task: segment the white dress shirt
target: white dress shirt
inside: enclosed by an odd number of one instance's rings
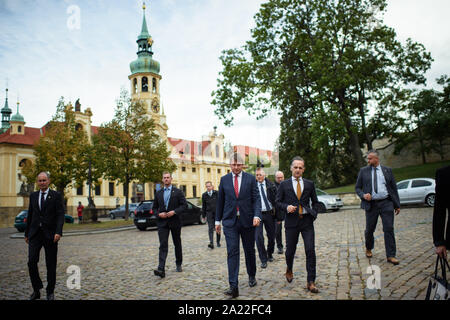
[[[42,192],[42,190],[40,191],[38,201],[39,207],[41,210],[41,201],[42,193],[44,193],[44,200],[46,200],[49,192],[49,189],[45,190],[47,191]]]

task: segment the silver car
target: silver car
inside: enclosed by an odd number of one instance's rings
[[[343,208],[343,202],[339,197],[335,195],[331,195],[327,193],[326,192],[316,188],[316,193],[318,198],[319,204],[319,213],[324,213],[328,210],[338,211],[342,206]]]
[[[403,180],[397,183],[397,187],[401,204],[425,204],[432,207],[434,206],[435,198],[435,180],[430,178],[415,178],[411,179]]]

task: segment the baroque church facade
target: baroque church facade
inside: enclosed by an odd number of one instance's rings
[[[136,59],[130,63],[131,74],[129,75],[131,98],[135,101],[139,100],[147,106],[147,114],[155,121],[156,129],[162,140],[166,142],[171,158],[178,167],[173,174],[173,184],[183,190],[187,198],[198,199],[205,190],[205,182],[210,180],[217,189],[221,177],[230,171],[228,157],[228,152],[238,152],[246,159],[256,163],[256,158],[266,161],[272,161],[273,155],[272,151],[246,146],[225,146],[223,134],[217,134],[215,128],[199,141],[194,141],[171,137],[167,136],[168,126],[166,116],[160,102],[160,83],[162,79],[159,62],[153,59],[153,41],[148,31],[144,7],[144,11],[141,32],[137,39],[138,50]],[[34,146],[41,136],[45,135],[45,125],[40,128],[26,127],[24,118],[19,112],[19,103],[17,103],[17,111],[13,116],[8,104],[8,89],[6,89],[5,106],[1,109],[2,121],[0,132],[0,225],[10,224],[13,219],[20,211],[28,208],[28,196],[34,187],[34,183],[27,184],[24,177],[21,173],[21,169],[25,162],[34,160]],[[97,208],[109,210],[125,203],[123,186],[113,181],[102,180],[92,191],[91,195]],[[79,201],[86,207],[88,200],[88,186],[67,188],[65,192],[68,214],[76,216],[76,207]],[[140,183],[136,181],[132,183],[130,191],[130,202],[137,202],[153,198],[154,192],[161,187],[161,183]],[[92,111],[89,107],[82,111],[78,99],[75,105],[76,122],[86,131],[89,139],[98,132],[98,127],[91,124]],[[74,108],[70,103],[67,108]]]

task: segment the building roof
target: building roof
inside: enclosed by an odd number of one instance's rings
[[[7,130],[7,131],[0,135],[0,144],[16,144],[29,146],[33,146],[39,139],[41,135],[41,131],[44,132],[45,128],[24,127],[24,134],[17,134],[11,135],[10,132],[11,128]]]

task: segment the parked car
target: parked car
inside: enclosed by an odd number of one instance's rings
[[[318,207],[319,209],[319,213],[326,213],[328,209],[329,210],[338,211],[342,206],[343,208],[343,202],[338,196],[332,195],[329,194],[324,191],[317,188],[316,187],[316,192],[318,199],[319,203]]]
[[[144,231],[149,227],[156,226],[156,220],[157,218],[154,211],[152,209],[153,205],[153,201],[149,200],[141,202],[135,210],[134,224],[139,230]],[[195,224],[195,223],[202,224],[206,224],[206,218],[202,216],[201,208],[187,201],[187,208],[181,215],[182,225]]]
[[[123,205],[119,207],[110,211],[109,214],[111,219],[120,218],[125,218],[125,205]],[[129,216],[130,218],[134,218],[134,212],[137,207],[138,207],[139,203],[129,203]]]
[[[412,179],[403,180],[397,183],[397,187],[399,195],[400,200],[400,204],[425,204],[431,207],[435,206],[434,205],[435,199],[435,180],[430,178],[416,178]]]
[[[28,210],[23,210],[16,216],[15,221],[14,227],[20,232],[24,232],[26,228],[27,224]],[[74,223],[74,219],[72,216],[65,214],[65,223]]]

